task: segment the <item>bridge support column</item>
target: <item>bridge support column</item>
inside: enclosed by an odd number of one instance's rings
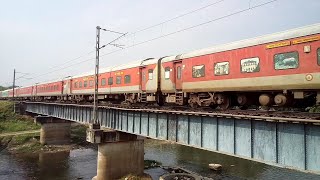
[[[26,113],[26,105],[22,102],[14,102],[14,113],[21,115],[25,115]]]
[[[92,179],[97,180],[110,180],[119,179],[129,174],[134,174],[138,175],[143,173],[144,169],[144,140],[138,139],[136,135],[129,134],[121,132],[114,131],[102,132],[102,142],[98,146],[97,171],[97,175]]]
[[[44,145],[44,144],[51,145],[55,145],[60,144],[58,145],[65,144],[69,144],[70,142],[70,128],[71,124],[70,121],[60,119],[48,116],[36,116],[35,118],[35,122],[40,124],[41,125],[40,138],[40,143]]]

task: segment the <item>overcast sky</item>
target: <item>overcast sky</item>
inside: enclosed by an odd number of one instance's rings
[[[156,24],[211,4],[219,0],[124,0],[57,0],[53,1],[45,0],[0,0],[0,85],[8,86],[12,83],[14,67],[18,72],[29,73],[28,78],[34,78],[27,80],[22,78],[16,81],[18,85],[31,85],[35,83],[80,74],[94,69],[94,53],[95,41],[96,26],[122,32],[130,33],[117,43],[129,47],[140,42],[173,32],[236,12],[249,7],[254,7],[269,0],[233,0],[225,0],[193,13],[148,30],[137,33],[133,33],[146,27]],[[151,57],[160,57],[170,55],[175,55],[194,50],[276,32],[320,22],[320,0],[279,0],[270,4],[204,25],[150,42],[101,57],[101,67],[113,66]],[[119,35],[102,31],[100,44],[105,44]],[[107,47],[101,50],[102,55],[118,49],[114,47]],[[77,56],[82,58],[74,60]]]

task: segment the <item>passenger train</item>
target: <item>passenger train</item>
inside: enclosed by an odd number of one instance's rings
[[[112,102],[122,102],[131,104],[140,103],[157,103],[161,105],[167,104],[186,105],[193,107],[211,106],[226,109],[233,105],[244,106],[256,105],[267,106],[292,106],[304,104],[310,106],[320,103],[320,23],[299,28],[255,38],[229,43],[174,56],[167,56],[159,58],[151,58],[109,68],[101,69],[99,75],[99,101]],[[15,98],[32,101],[50,101],[89,102],[93,101],[94,87],[94,73],[85,73],[58,81],[42,83],[15,89]],[[13,89],[0,92],[0,98],[5,99],[13,98]]]

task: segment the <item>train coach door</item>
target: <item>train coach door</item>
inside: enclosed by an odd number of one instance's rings
[[[63,81],[63,94],[70,94],[70,80],[65,80],[67,81]]]
[[[177,91],[183,90],[182,89],[182,63],[180,60],[179,62],[175,62],[174,65],[174,72],[175,86]]]
[[[144,66],[142,67],[140,67],[140,73],[139,71],[140,77],[140,83],[141,91],[146,91],[146,86],[147,80],[146,75],[147,77],[147,71],[148,71],[146,67]]]

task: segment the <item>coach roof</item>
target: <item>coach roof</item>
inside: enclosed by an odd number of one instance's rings
[[[162,62],[167,62],[181,59],[185,59],[204,55],[231,50],[247,47],[264,44],[272,42],[284,40],[304,36],[316,34],[320,33],[320,23],[319,23],[307,26],[293,29],[276,33],[271,34],[243,40],[238,41],[221,45],[214,46],[209,48],[202,49],[179,55],[175,56],[170,56],[166,58],[163,59]]]

